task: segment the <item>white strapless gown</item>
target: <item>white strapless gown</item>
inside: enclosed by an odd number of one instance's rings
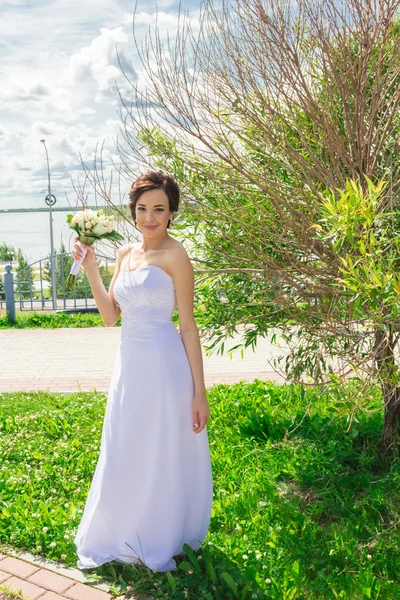
[[[212,474],[207,429],[194,434],[191,410],[194,390],[190,366],[182,340],[171,319],[176,303],[173,279],[161,268],[152,265],[120,273],[114,286],[114,294],[122,313],[121,341],[117,353],[110,384],[102,432],[100,453],[82,517],[74,540],[77,550],[79,569],[92,568],[113,560],[124,563],[143,563],[152,570],[168,571],[177,567],[173,556],[182,552],[185,542],[196,551],[206,536],[210,521],[212,502]]]

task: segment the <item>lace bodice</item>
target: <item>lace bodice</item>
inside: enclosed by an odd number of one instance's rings
[[[171,323],[171,317],[176,307],[176,295],[172,277],[159,267],[152,265],[146,265],[131,271],[120,271],[113,289],[115,299],[121,309],[123,334],[132,329],[145,328],[167,323]]]

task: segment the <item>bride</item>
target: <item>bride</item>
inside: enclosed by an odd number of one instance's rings
[[[119,249],[113,276],[108,292],[104,286],[96,262],[94,248],[83,244],[87,253],[82,265],[86,271],[98,309],[106,325],[113,326],[122,313],[121,341],[117,351],[107,399],[99,457],[75,540],[79,569],[92,568],[113,560],[124,563],[142,563],[152,570],[169,571],[176,567],[174,556],[184,553],[182,545],[187,544],[196,551],[207,536],[211,514],[213,487],[207,427],[210,411],[207,399],[200,340],[193,314],[194,290],[194,274],[191,262],[183,245],[168,234],[174,213],[178,211],[180,192],[176,180],[164,171],[148,171],[139,176],[132,184],[129,197],[129,207],[136,226],[143,236],[139,244],[127,244]],[[72,257],[79,260],[81,256],[81,242],[75,241]],[[179,334],[170,317],[177,306],[179,319]]]

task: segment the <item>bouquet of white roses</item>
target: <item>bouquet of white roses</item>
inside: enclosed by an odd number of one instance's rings
[[[102,209],[95,211],[87,208],[73,215],[68,213],[67,222],[70,228],[74,230],[79,235],[79,240],[85,244],[90,246],[95,242],[102,239],[119,240],[123,240],[123,236],[114,229],[114,216],[110,216],[104,215]],[[79,261],[75,260],[71,268],[70,273],[66,281],[66,289],[71,290],[75,284],[76,277],[79,273],[81,265],[86,255],[87,251],[85,248],[81,247],[83,255]]]

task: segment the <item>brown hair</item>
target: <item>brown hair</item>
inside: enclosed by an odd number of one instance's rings
[[[155,189],[162,189],[168,197],[169,206],[169,210],[173,212],[178,211],[180,196],[180,190],[177,182],[173,177],[163,170],[149,170],[138,176],[136,180],[132,183],[129,194],[129,208],[134,221],[135,219],[135,209],[137,202],[142,194],[147,191]],[[166,228],[170,227],[171,220],[169,220]]]

